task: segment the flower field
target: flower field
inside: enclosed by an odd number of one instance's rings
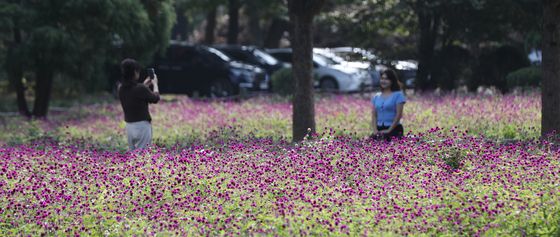
[[[152,114],[155,144],[168,146],[177,144],[183,146],[195,144],[207,145],[216,141],[245,138],[269,138],[275,140],[291,140],[291,103],[283,98],[260,97],[240,102],[214,102],[194,101],[184,97],[167,97],[167,99],[150,108]],[[508,95],[497,97],[453,96],[411,96],[405,107],[403,122],[405,133],[419,134],[437,127],[447,130],[455,127],[474,136],[482,136],[494,139],[534,139],[540,135],[540,94],[521,96]],[[99,144],[98,149],[123,150],[127,148],[124,130],[125,125],[120,104],[116,103],[87,106],[77,106],[64,113],[51,113],[50,120],[30,123],[17,118],[6,121],[7,126],[0,126],[0,144],[17,144],[24,143],[47,136],[55,138],[59,141],[68,141],[73,144],[78,140],[85,140],[89,144]],[[317,99],[316,108],[317,134],[324,134],[334,130],[337,135],[349,136],[360,139],[371,133],[371,112],[370,97],[350,96],[332,96]]]
[[[336,96],[319,98],[316,103],[317,136],[298,145],[291,144],[291,104],[284,99],[264,97],[238,102],[212,102],[192,101],[182,97],[172,97],[151,108],[156,146],[137,153],[122,152],[127,147],[119,103],[76,107],[67,112],[52,115],[49,121],[30,122],[11,120],[0,131],[0,236],[63,235],[121,236],[126,235],[250,236],[257,235],[286,236],[314,235],[389,236],[413,235],[472,236],[554,236],[560,234],[560,152],[557,145],[546,140],[537,140],[540,128],[540,97],[536,95],[515,96],[508,95],[494,98],[467,96],[409,96],[403,121],[408,138],[390,143],[368,140],[371,108],[368,99],[357,96]]]

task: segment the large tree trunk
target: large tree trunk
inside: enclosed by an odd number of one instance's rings
[[[416,86],[420,91],[435,89],[435,84],[431,78],[433,63],[434,52],[437,38],[437,35],[441,20],[439,16],[429,10],[421,8],[417,10],[420,30],[420,37],[418,46],[419,62],[417,76],[416,80],[417,80]]]
[[[185,16],[185,10],[182,8],[177,7],[176,10],[176,14],[177,20],[172,30],[172,35],[171,39],[176,40],[183,41],[187,40],[188,30],[188,20]]]
[[[207,13],[206,17],[206,21],[205,34],[204,43],[208,45],[210,45],[214,43],[215,39],[214,35],[216,26],[216,19],[217,11],[216,7],[214,7]]]
[[[258,4],[257,5],[255,1],[248,1],[246,5],[246,15],[247,13],[249,19],[248,26],[250,37],[251,44],[259,46],[263,45],[262,32],[262,30],[260,24],[260,20],[261,18],[259,13]]]
[[[284,32],[288,31],[290,26],[289,22],[283,19],[279,18],[274,18],[272,21],[268,30],[266,38],[264,42],[264,47],[269,48],[278,48],[280,44],[280,41],[284,33]]]
[[[239,11],[240,7],[239,0],[229,0],[229,8],[228,6],[229,12],[228,26],[227,43],[230,44],[237,44],[239,31]]]
[[[543,15],[544,19],[543,37],[542,58],[543,81],[542,82],[542,136],[546,135],[552,132],[560,133],[560,3],[556,0],[545,0],[543,5],[544,9]]]
[[[52,87],[54,74],[51,69],[45,68],[41,68],[36,71],[36,77],[35,98],[33,112],[33,116],[37,118],[44,118],[47,116]]]
[[[22,81],[23,77],[23,68],[20,60],[14,60],[8,62],[8,74],[9,80],[16,92],[18,112],[22,115],[29,118],[32,115],[28,107],[27,101],[25,97],[25,88]],[[15,27],[13,31],[14,35],[14,41],[8,55],[8,58],[17,58],[15,51],[15,47],[19,47],[22,41],[21,30]]]
[[[25,97],[25,89],[22,81],[23,75],[23,71],[21,67],[19,68],[13,68],[11,72],[8,72],[8,76],[12,85],[16,92],[18,111],[21,115],[22,115],[29,118],[31,115],[30,111],[28,107],[27,101]]]
[[[288,6],[292,28],[291,41],[293,53],[293,64],[292,69],[295,82],[295,92],[293,102],[293,141],[296,142],[302,141],[308,133],[316,133],[314,102],[313,81],[312,71],[313,67],[312,59],[313,39],[312,27],[314,15],[317,13],[325,1],[319,0],[288,0]]]

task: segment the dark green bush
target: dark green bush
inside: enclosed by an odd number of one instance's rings
[[[534,87],[539,87],[542,80],[542,72],[540,68],[533,66],[529,67],[525,67],[510,73],[506,76],[507,84],[509,90],[519,87],[524,89]]]
[[[475,66],[474,74],[468,85],[471,90],[476,90],[477,87],[482,86],[494,86],[503,92],[503,93],[508,92],[508,88],[506,78],[508,74],[521,68],[528,67],[530,63],[525,53],[521,50],[512,46],[502,46],[497,48],[488,48],[484,49],[478,58],[478,62]]]
[[[448,91],[452,90],[462,85],[472,76],[472,72],[471,68],[472,58],[468,50],[459,46],[450,45],[442,49],[436,53],[435,62],[433,70],[432,78],[439,88]]]
[[[447,166],[452,170],[457,170],[461,168],[462,162],[465,158],[465,152],[460,148],[454,147],[450,147],[452,148],[447,148],[443,153],[443,154],[442,158]]]
[[[272,91],[278,94],[286,96],[287,95],[291,95],[294,93],[295,89],[295,83],[293,79],[292,70],[291,68],[284,68],[277,71],[273,74],[271,79],[272,81]]]

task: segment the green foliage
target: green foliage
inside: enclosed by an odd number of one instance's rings
[[[538,67],[532,66],[530,67],[525,67],[510,73],[506,77],[507,85],[510,90],[518,87],[523,89],[530,88],[539,87],[542,80],[542,70]]]
[[[150,60],[155,52],[160,51],[166,47],[169,41],[171,28],[175,20],[173,0],[156,1],[108,0],[82,0],[76,1],[54,0],[52,1],[10,1],[10,3],[0,3],[0,13],[7,12],[11,14],[1,14],[0,39],[10,42],[10,58],[17,59],[3,66],[9,71],[17,66],[23,66],[24,70],[33,72],[39,69],[48,69],[59,75],[66,75],[79,81],[77,90],[91,92],[104,88],[103,84],[106,80],[104,66],[119,62],[124,57],[132,57],[146,63]],[[13,43],[13,29],[22,32],[22,43]]]
[[[45,140],[56,140],[57,136],[53,133],[48,132],[43,129],[40,125],[42,125],[37,121],[29,121],[26,125],[22,126],[19,124],[10,124],[9,128],[19,132],[14,132],[10,134],[7,134],[6,140],[8,145],[29,144],[35,142],[39,142]],[[14,129],[17,127],[22,129]]]
[[[480,85],[489,86],[495,86],[503,92],[508,92],[506,77],[509,73],[524,67],[526,67],[530,64],[528,59],[524,52],[516,47],[506,45],[496,48],[489,48],[484,51],[479,58],[479,62],[474,71],[474,75],[469,82],[469,87],[474,90]]]
[[[508,216],[508,220],[503,222],[505,224],[498,229],[490,231],[489,235],[500,235],[500,229],[510,230],[506,234],[514,236],[560,236],[560,209],[557,203],[557,197],[551,195],[546,192],[542,194],[538,194],[538,200],[531,203],[538,208],[532,216],[513,214]]]
[[[294,81],[291,68],[285,68],[275,72],[272,76],[272,88],[273,92],[286,96],[287,95],[293,95],[293,94],[295,90],[295,81]]]
[[[433,70],[433,79],[437,84],[438,87],[444,90],[451,90],[464,83],[472,76],[470,67],[472,62],[472,59],[469,51],[459,46],[448,46],[437,52],[435,63],[435,67]]]
[[[335,3],[327,4],[325,13],[316,20],[317,28],[321,36],[314,39],[327,46],[353,46],[372,49],[379,55],[389,58],[412,58],[416,53],[414,36],[417,32],[417,21],[416,17],[410,8],[404,6],[398,1],[391,0],[375,1],[356,1],[340,0]]]
[[[448,167],[450,171],[455,171],[461,168],[462,166],[462,161],[466,159],[467,152],[462,148],[455,145],[448,147],[435,147],[434,155],[433,155],[435,159],[441,159]],[[433,140],[429,142],[434,142],[438,143],[434,140]]]
[[[391,59],[424,58],[434,63],[431,69],[432,78],[444,89],[449,89],[465,78],[473,77],[475,67],[479,64],[488,64],[484,62],[486,55],[479,57],[479,46],[486,45],[517,44],[525,49],[539,47],[541,39],[542,5],[541,1],[536,0],[510,1],[500,0],[496,1],[484,0],[475,1],[467,0],[441,0],[429,1],[407,0],[387,0],[365,1],[340,0],[329,3],[329,11],[317,22],[317,28],[321,36],[316,41],[325,46],[349,45],[378,50],[376,54],[382,58]],[[471,65],[467,64],[463,58],[451,60],[445,52],[450,45],[459,45],[466,46],[473,60]],[[505,74],[498,76],[502,79],[490,79],[478,80],[476,74],[471,88],[480,85],[496,85],[505,91]],[[433,38],[436,52],[441,51],[432,57],[431,50],[420,51],[417,44],[420,38]],[[424,25],[439,25],[438,29],[432,32],[420,31],[420,19],[430,23]],[[522,38],[511,36],[523,34]]]

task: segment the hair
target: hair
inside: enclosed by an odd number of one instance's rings
[[[381,73],[381,75],[385,74],[390,81],[391,83],[391,91],[398,91],[402,90],[398,77],[395,71],[391,69],[387,69]]]
[[[126,58],[121,62],[121,66],[122,82],[125,83],[131,83],[135,82],[135,73],[140,71],[141,67],[139,63],[135,60],[134,59]]]

